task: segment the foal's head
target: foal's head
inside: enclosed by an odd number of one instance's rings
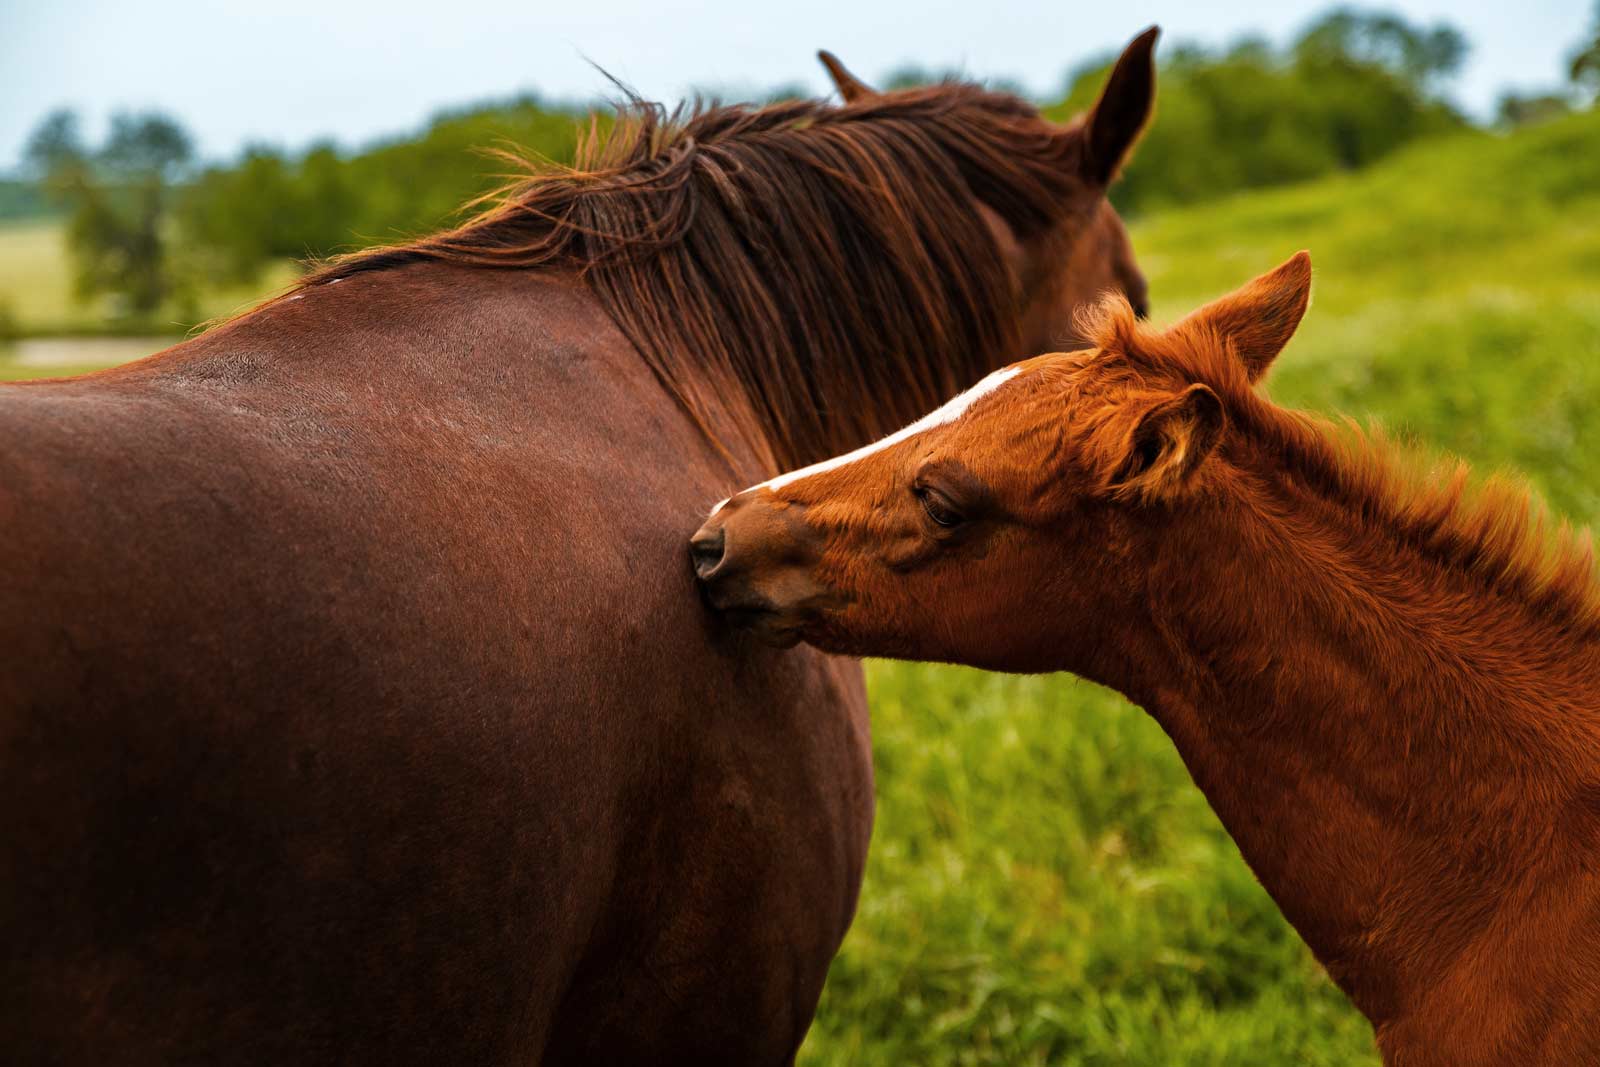
[[[1164,535],[1177,511],[1203,505],[1228,476],[1229,411],[1251,402],[1250,390],[1297,327],[1309,296],[1310,258],[1304,253],[1162,333],[1140,326],[1122,297],[1109,298],[1092,329],[1098,348],[1036,357],[996,372],[934,412],[879,443],[748,488],[719,506],[692,540],[692,557],[709,603],[777,645],[804,640],[839,653],[957,661],[1008,670],[1080,669],[1062,638],[1136,613],[1147,569],[1170,547]]]

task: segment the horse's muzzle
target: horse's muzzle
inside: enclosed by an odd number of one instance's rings
[[[731,624],[749,630],[768,643],[787,648],[800,640],[801,630],[822,591],[813,576],[815,554],[799,506],[775,506],[747,492],[721,506],[690,539],[689,554],[705,602]]]
[[[726,547],[726,533],[722,526],[708,521],[690,540],[690,552],[697,577],[703,581],[709,580],[717,571],[724,559]]]

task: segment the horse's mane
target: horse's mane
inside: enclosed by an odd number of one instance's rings
[[[1502,474],[1476,480],[1466,462],[1400,444],[1375,425],[1364,428],[1347,417],[1339,423],[1274,405],[1250,384],[1241,361],[1225,340],[1189,321],[1163,334],[1138,322],[1124,301],[1110,298],[1082,326],[1099,349],[1127,353],[1135,378],[1141,366],[1179,374],[1212,387],[1222,398],[1231,423],[1278,459],[1298,482],[1354,511],[1363,523],[1382,529],[1453,571],[1584,632],[1600,631],[1600,594],[1590,530],[1552,519],[1546,505],[1519,479]]]
[[[478,204],[486,209],[463,225],[416,241],[339,257],[307,276],[298,288],[424,259],[484,267],[576,269],[659,378],[709,435],[712,411],[764,459],[780,468],[811,461],[905,424],[1015,352],[1017,285],[973,199],[989,207],[1024,241],[1088,200],[1074,157],[1076,140],[1017,97],[956,82],[836,106],[798,100],[764,107],[698,105],[669,114],[659,106],[630,99],[606,129],[592,122],[572,167],[544,164]],[[725,402],[732,389],[749,398],[749,405]]]

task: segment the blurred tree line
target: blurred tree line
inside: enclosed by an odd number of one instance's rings
[[[1499,100],[1497,118],[1502,126],[1518,126],[1546,120],[1582,108],[1593,106],[1600,95],[1600,0],[1597,1],[1590,31],[1568,55],[1568,86],[1529,92],[1507,91]]]
[[[71,112],[57,112],[40,125],[26,152],[30,175],[67,217],[81,294],[114,293],[133,315],[145,314],[195,285],[254,280],[269,262],[307,259],[427,232],[449,221],[462,203],[501,184],[513,167],[484,153],[498,146],[535,159],[570,160],[586,110],[524,98],[438,114],[419,136],[390,139],[351,153],[327,142],[296,152],[258,144],[227,165],[195,167],[188,138],[177,124],[159,115],[118,115],[101,146],[86,146]],[[1162,53],[1157,116],[1113,198],[1129,214],[1364,166],[1419,138],[1463,127],[1467,121],[1443,96],[1468,49],[1462,34],[1448,25],[1419,26],[1393,14],[1342,8],[1328,12],[1283,48],[1252,38],[1218,49],[1180,44]],[[1600,90],[1600,23],[1571,57],[1571,89],[1503,100],[1501,120],[1512,124],[1591,102]],[[1061,101],[1046,108],[1046,115],[1063,120],[1089,106],[1103,83],[1111,57],[1073,72]],[[936,79],[937,74],[909,67],[890,76],[888,88]]]
[[[25,183],[7,183],[0,205],[36,206],[41,190],[46,205],[65,214],[80,298],[110,295],[114,317],[140,321],[170,301],[182,309],[197,289],[222,283],[254,281],[268,264],[286,259],[303,261],[427,232],[450,220],[465,202],[502,184],[515,166],[484,151],[495,147],[531,159],[571,160],[584,109],[550,107],[529,95],[506,102],[437,114],[418,137],[388,139],[351,154],[325,142],[295,153],[264,145],[251,146],[229,164],[196,167],[188,135],[173,121],[159,114],[116,115],[103,144],[89,146],[72,111],[59,111],[47,117],[33,133],[24,154]]]
[[[502,104],[444,113],[436,116],[418,138],[388,140],[349,156],[328,142],[295,155],[264,146],[248,148],[237,163],[202,170],[187,188],[177,211],[179,227],[194,240],[218,252],[218,266],[230,279],[251,280],[267,261],[282,258],[316,258],[368,244],[385,243],[431,231],[447,221],[467,201],[502,185],[515,167],[485,150],[495,148],[534,160],[571,161],[584,112],[545,105],[530,95]]]
[[[1322,17],[1283,49],[1250,37],[1220,50],[1180,44],[1162,54],[1156,116],[1136,151],[1137,164],[1127,169],[1112,198],[1131,215],[1165,205],[1199,201],[1240,190],[1307,179],[1330,172],[1364,167],[1414,139],[1465,126],[1466,119],[1442,98],[1442,90],[1465,57],[1468,45],[1460,32],[1446,25],[1422,27],[1390,14],[1338,9]],[[1080,68],[1069,80],[1065,101],[1048,112],[1063,119],[1092,105],[1114,57]]]

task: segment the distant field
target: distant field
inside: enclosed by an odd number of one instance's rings
[[[0,381],[23,381],[57,377],[68,377],[105,369],[103,364],[69,363],[51,367],[42,367],[18,365],[9,361],[0,354]]]
[[[0,308],[12,315],[22,334],[84,335],[122,332],[130,327],[118,323],[105,299],[84,302],[75,299],[72,267],[65,239],[65,224],[59,219],[33,219],[21,221],[0,221]],[[268,271],[256,285],[202,288],[190,301],[175,302],[161,309],[150,321],[132,325],[134,332],[145,334],[157,330],[180,337],[199,323],[238,311],[287,284],[295,276],[292,264],[282,264]]]
[[[0,306],[9,312],[25,331],[66,323],[76,315],[88,315],[88,311],[74,311],[71,300],[72,283],[63,238],[64,230],[58,219],[0,223]]]
[[[801,1065],[1231,1065],[1317,1067],[1375,1064],[1369,1027],[1330,985],[1251,876],[1155,724],[1113,695],[1066,677],[1010,678],[957,669],[878,663],[870,665],[880,808],[860,914],[835,967]],[[1596,113],[1501,138],[1481,133],[1418,147],[1369,172],[1148,219],[1134,232],[1161,319],[1172,319],[1307,247],[1317,268],[1314,304],[1299,337],[1281,358],[1269,386],[1282,402],[1382,419],[1390,426],[1486,465],[1508,464],[1523,472],[1563,511],[1587,522],[1600,518],[1600,130]],[[0,230],[0,272],[11,260]]]

